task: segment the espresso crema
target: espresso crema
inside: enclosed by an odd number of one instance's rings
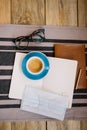
[[[41,60],[37,58],[32,58],[28,63],[28,67],[29,71],[31,71],[33,73],[38,73],[42,70],[43,66],[43,64]]]

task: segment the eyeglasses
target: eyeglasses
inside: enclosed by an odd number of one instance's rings
[[[28,45],[29,47],[29,42],[38,42],[36,43],[40,42],[38,43],[43,42],[44,42],[45,38],[45,29],[41,28],[42,29],[39,29],[35,31],[29,35],[25,36],[20,36],[14,39],[13,41],[17,48],[22,49],[27,49]]]

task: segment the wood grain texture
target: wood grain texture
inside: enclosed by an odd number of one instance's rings
[[[11,130],[46,130],[46,125],[45,121],[38,121],[34,122],[36,121],[33,121],[29,122],[15,122],[11,123]]]
[[[44,14],[45,16],[44,11],[44,0],[21,0],[23,1],[19,0],[12,0],[12,23],[17,24],[38,24],[42,25],[45,24],[45,21]]]
[[[75,121],[71,120],[69,121],[62,121],[64,122],[58,121],[48,121],[47,124],[47,130],[81,130],[80,127],[80,121]]]
[[[83,26],[87,27],[87,0],[78,0],[78,26]]]
[[[0,130],[11,130],[11,123],[9,122],[0,122]]]
[[[0,0],[0,24],[9,24],[11,21],[11,4],[10,0]]]
[[[46,0],[46,24],[49,25],[49,24],[52,25],[65,25],[69,26],[72,25],[77,26],[77,0]]]
[[[80,126],[81,130],[87,130],[87,119],[86,121],[84,120],[83,120],[80,122]]]

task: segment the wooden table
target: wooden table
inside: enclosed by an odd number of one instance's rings
[[[27,0],[0,0],[0,10],[1,8],[0,15],[0,23],[3,24],[11,24],[9,23],[16,24],[27,24],[48,25],[71,26],[82,26],[86,27],[87,25],[87,0],[78,0],[78,3],[77,0],[65,0],[67,1],[59,0],[31,0],[33,1]],[[9,123],[0,123],[0,128],[3,129],[3,125],[6,129],[15,129],[13,128],[19,129],[23,129],[25,128],[27,130],[29,126],[30,128],[31,129],[38,129],[38,128],[42,129],[46,129],[46,128],[51,130],[52,129],[56,130],[57,128],[60,129],[65,129],[67,126],[67,130],[70,129],[75,129],[75,128],[79,130],[82,129],[87,129],[87,125],[86,125],[85,121],[74,121],[70,120],[72,121],[57,122],[51,121],[44,122],[46,121],[36,122],[30,122],[26,123],[26,122],[13,123],[7,122]]]

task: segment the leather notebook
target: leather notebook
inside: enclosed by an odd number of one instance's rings
[[[86,63],[85,48],[85,44],[74,44],[70,43],[68,44],[54,44],[54,56],[56,57],[70,59],[77,60],[78,62],[77,73],[76,78],[76,82],[75,87],[79,89],[83,88],[87,88],[86,77]]]

